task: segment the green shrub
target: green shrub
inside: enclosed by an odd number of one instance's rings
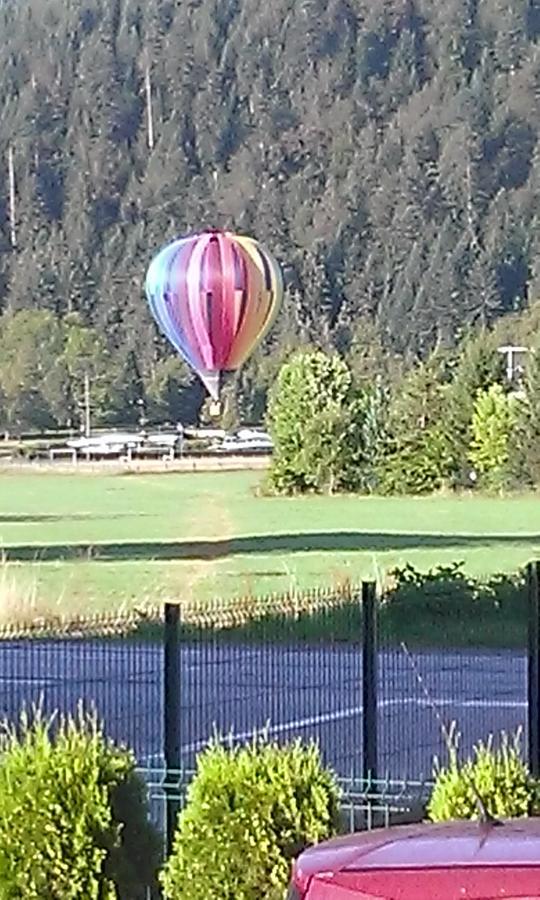
[[[531,815],[535,811],[537,788],[522,757],[519,734],[511,741],[503,733],[500,746],[494,749],[491,738],[487,744],[480,742],[474,749],[473,757],[460,765],[455,749],[451,751],[449,765],[436,771],[435,785],[428,806],[429,819],[437,822],[455,819],[477,819],[481,814],[479,796],[488,814],[496,817],[507,818]]]
[[[434,567],[426,571],[419,571],[410,564],[392,569],[388,574],[384,598],[385,606],[395,611],[402,610],[409,616],[413,610],[430,616],[453,619],[461,614],[469,616],[474,613],[498,613],[526,616],[526,600],[525,579],[523,571],[515,575],[495,574],[488,579],[482,580],[464,572],[464,563],[460,561]]]
[[[189,789],[187,805],[180,817],[173,850],[162,876],[165,897],[171,900],[282,900],[288,880],[291,859],[307,845],[326,839],[337,831],[339,822],[338,791],[333,776],[322,767],[318,750],[313,746],[303,747],[298,743],[285,747],[255,742],[252,746],[230,750],[216,744],[201,755],[196,776]]]
[[[38,716],[32,725],[25,716],[18,733],[6,731],[2,743],[0,761],[0,897],[31,900],[142,900],[147,896],[145,888],[155,885],[154,873],[159,863],[157,836],[148,824],[144,790],[136,774],[132,754],[106,741],[94,721],[83,717],[56,723],[54,735],[51,726]]]
[[[505,487],[509,476],[509,451],[511,447],[512,433],[517,423],[519,414],[519,402],[513,394],[508,394],[500,384],[492,384],[489,388],[479,391],[476,397],[471,426],[472,441],[469,451],[469,458],[480,475],[481,485],[488,489],[500,490]]]
[[[398,446],[390,446],[378,465],[379,491],[385,495],[424,495],[439,491],[450,483],[452,475],[452,459],[446,430],[443,424],[437,422],[424,430],[419,430]]]
[[[385,398],[381,389],[358,389],[347,363],[336,354],[328,354],[320,350],[301,350],[290,358],[282,367],[270,395],[267,421],[274,443],[274,450],[265,488],[267,493],[288,494],[307,492],[370,491],[375,487],[374,464],[378,456],[385,413]]]

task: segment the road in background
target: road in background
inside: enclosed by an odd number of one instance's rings
[[[255,731],[263,731],[280,742],[297,737],[318,740],[325,759],[340,775],[362,774],[362,664],[360,647],[352,645],[236,645],[215,643],[182,645],[181,658],[182,761],[191,769],[197,754],[215,732],[234,742],[249,740]],[[445,758],[444,731],[454,720],[461,735],[461,752],[470,752],[473,743],[499,731],[515,732],[526,720],[526,657],[516,652],[421,651],[410,656],[398,649],[379,653],[379,776],[412,779],[431,778],[434,754]],[[73,713],[81,700],[87,709],[95,706],[109,736],[134,748],[140,765],[159,765],[163,757],[163,650],[161,645],[118,641],[72,639],[63,641],[2,641],[0,645],[0,714],[14,722],[23,706],[39,703],[47,715],[56,709]]]

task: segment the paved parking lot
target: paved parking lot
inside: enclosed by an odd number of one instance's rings
[[[197,753],[215,732],[236,741],[250,738],[254,731],[264,731],[279,741],[298,736],[318,739],[326,760],[342,775],[361,772],[362,720],[362,664],[360,648],[352,645],[235,645],[203,643],[182,646],[180,671],[182,756],[185,766],[192,767]],[[398,648],[379,653],[379,775],[395,778],[430,778],[434,754],[444,754],[443,730],[454,720],[462,735],[461,750],[468,751],[472,743],[502,729],[511,732],[526,722],[526,654],[507,652],[425,651],[409,656]],[[47,714],[57,708],[65,712],[75,712],[81,700],[88,709],[95,706],[109,736],[133,746],[141,765],[161,764],[163,741],[163,648],[156,644],[81,639],[64,641],[4,642],[0,643],[0,714],[16,720],[21,707],[40,703]]]

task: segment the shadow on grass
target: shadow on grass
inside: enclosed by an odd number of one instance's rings
[[[494,575],[484,583],[463,573],[461,562],[449,566],[436,568],[426,573],[417,572],[411,567],[394,571],[394,583],[389,585],[379,604],[378,619],[379,647],[383,650],[407,646],[420,649],[515,649],[524,650],[527,643],[528,615],[528,594],[524,573]],[[246,645],[322,643],[327,646],[360,645],[363,634],[361,589],[351,584],[333,592],[312,591],[305,594],[262,598],[247,598],[227,602],[217,601],[181,609],[181,641],[201,647],[223,642],[232,642]]]
[[[106,521],[126,518],[133,519],[133,513],[114,513],[108,514],[105,512],[99,514],[85,513],[63,514],[41,514],[37,513],[27,514],[0,514],[0,524],[36,524],[69,521]],[[144,517],[150,515],[138,512],[136,517]]]
[[[411,649],[480,651],[485,650],[525,650],[527,643],[528,607],[526,585],[523,576],[496,576],[486,585],[441,578],[436,585],[400,586],[390,590],[380,602],[378,618],[379,647],[381,651],[400,650],[403,643]],[[298,648],[315,644],[324,645],[326,650],[360,652],[363,634],[361,588],[350,585],[340,590],[307,592],[299,595],[287,594],[256,598],[251,597],[195,603],[180,607],[180,642],[204,656],[218,644],[232,644],[266,653],[274,644]],[[163,607],[155,607],[63,621],[39,621],[18,627],[14,625],[0,629],[0,644],[18,642],[30,639],[48,642],[111,641],[136,645],[164,645]]]
[[[400,649],[402,643],[415,650],[450,650],[478,651],[525,650],[527,643],[527,620],[525,598],[516,597],[516,603],[511,618],[504,612],[488,605],[484,609],[476,610],[466,619],[457,620],[452,614],[436,619],[424,612],[412,617],[387,608],[381,610],[379,616],[379,647],[381,651]],[[345,604],[334,609],[304,612],[295,617],[271,613],[242,622],[225,622],[217,627],[211,624],[184,623],[181,628],[181,643],[198,648],[203,655],[213,644],[232,644],[247,647],[259,646],[263,648],[278,644],[292,646],[319,644],[342,651],[346,646],[359,653],[362,641],[362,612],[359,604]],[[146,622],[141,624],[129,637],[136,642],[160,642],[164,639],[162,626],[157,623]]]
[[[481,534],[403,533],[355,531],[337,531],[263,535],[211,540],[193,540],[173,542],[151,541],[85,543],[4,545],[3,552],[8,560],[20,562],[89,559],[100,561],[159,560],[213,560],[234,555],[263,554],[285,552],[396,551],[417,549],[492,548],[507,546],[540,546],[540,534]]]

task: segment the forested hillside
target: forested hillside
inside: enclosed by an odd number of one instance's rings
[[[156,248],[177,234],[207,226],[228,226],[261,239],[283,264],[288,288],[286,304],[263,355],[245,371],[238,386],[246,416],[260,413],[260,392],[286,347],[302,341],[337,347],[353,359],[382,345],[392,354],[412,356],[453,340],[466,329],[522,308],[540,295],[540,237],[537,226],[540,203],[540,5],[533,0],[158,0],[0,0],[0,308],[4,314],[23,309],[49,310],[54,317],[94,327],[114,377],[117,414],[153,399],[164,415],[179,415],[176,386],[186,378],[182,369],[163,361],[170,352],[157,337],[141,291],[145,269]],[[181,395],[191,413],[203,396],[194,382]],[[0,362],[0,374],[11,349],[4,345]]]

